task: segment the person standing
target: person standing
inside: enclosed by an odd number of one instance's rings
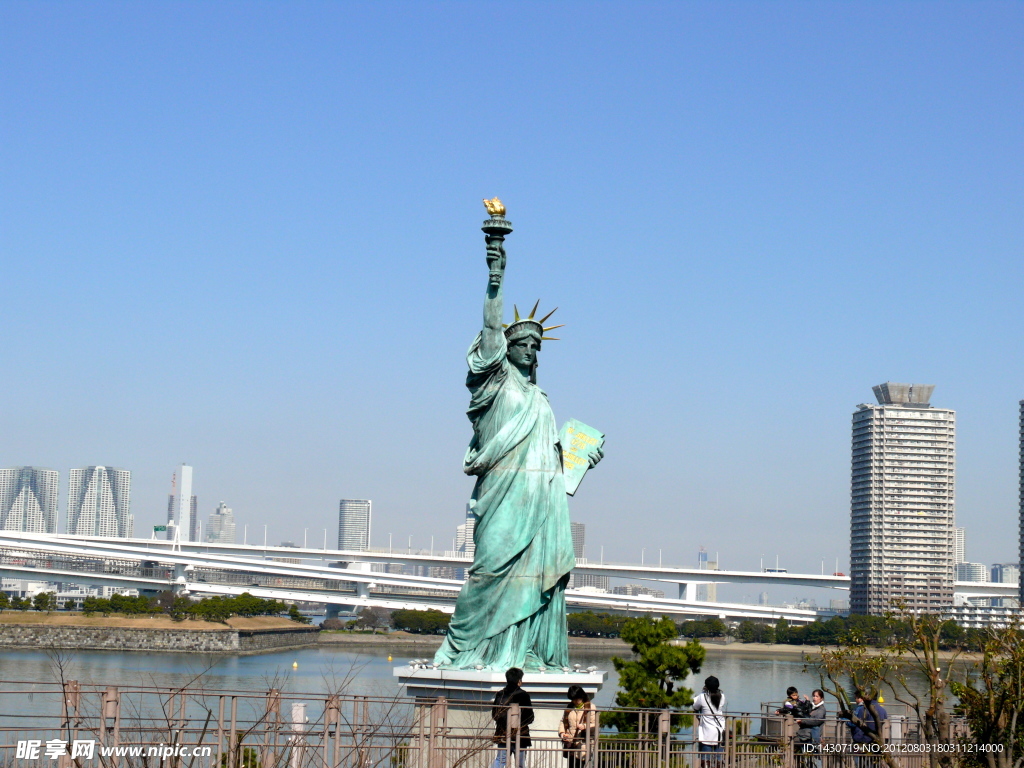
[[[797,742],[803,745],[803,753],[820,753],[821,732],[827,716],[823,690],[815,689],[812,693],[812,705],[808,716],[797,719],[798,730],[797,735]],[[811,763],[816,766],[820,764],[820,758],[815,758]]]
[[[494,739],[498,746],[498,753],[491,768],[505,768],[509,752],[515,756],[518,745],[518,768],[525,768],[526,760],[525,751],[532,745],[529,726],[534,720],[534,713],[530,696],[521,686],[524,673],[522,669],[513,667],[505,672],[506,686],[495,694],[492,710],[492,718],[495,723]],[[518,728],[509,729],[508,722],[509,709],[513,703],[520,706],[520,718]]]
[[[698,751],[701,755],[701,767],[706,768],[717,768],[723,761],[719,753],[724,753],[726,719],[724,714],[725,698],[719,687],[719,680],[714,676],[709,676],[705,681],[704,689],[694,700],[692,707],[697,716],[695,739],[698,745]]]
[[[587,694],[580,686],[571,685],[567,693],[571,705],[564,710],[558,731],[563,744],[563,756],[568,759],[568,768],[583,768],[587,763],[588,745],[596,744],[597,732],[597,721],[596,712]]]

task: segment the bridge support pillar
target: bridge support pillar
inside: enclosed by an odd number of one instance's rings
[[[338,619],[342,606],[338,605],[326,604],[325,609],[325,619]]]
[[[187,566],[181,562],[174,565],[174,566],[172,591],[176,594],[186,591],[187,576],[186,571]]]
[[[696,591],[697,584],[694,582],[680,582],[678,585],[678,600],[696,600],[697,590]]]

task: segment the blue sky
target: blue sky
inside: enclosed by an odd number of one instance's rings
[[[933,404],[958,411],[958,521],[968,528],[968,559],[1003,562],[1016,556],[1018,399],[1024,398],[1021,306],[1024,180],[1024,5],[1016,3],[7,3],[0,6],[0,241],[4,347],[0,465],[38,464],[61,470],[63,497],[69,467],[104,463],[131,469],[137,532],[161,520],[175,464],[192,463],[203,519],[222,500],[272,541],[335,533],[338,498],[374,499],[374,543],[450,541],[472,486],[460,464],[469,435],[463,354],[479,325],[484,282],[481,197],[502,196],[516,230],[508,242],[508,300],[559,308],[562,341],[545,344],[539,374],[560,422],[573,416],[607,432],[607,458],[571,502],[572,517],[588,524],[588,553],[628,561],[661,548],[666,562],[694,564],[698,545],[720,552],[724,567],[755,568],[761,554],[797,571],[848,560],[850,414],[885,379],[936,384]]]

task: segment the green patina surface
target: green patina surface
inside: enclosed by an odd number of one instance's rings
[[[564,591],[575,561],[571,538],[562,455],[555,419],[546,394],[536,385],[536,353],[540,349],[541,335],[524,326],[509,329],[508,338],[502,330],[503,300],[502,287],[506,258],[503,243],[512,226],[498,214],[485,224],[489,278],[484,310],[484,327],[469,348],[467,386],[472,394],[468,415],[473,425],[473,436],[465,457],[464,471],[477,478],[470,504],[477,518],[474,532],[475,554],[444,642],[434,658],[443,667],[466,669],[478,667],[501,670],[515,666],[530,670],[555,669],[569,665]],[[600,451],[588,458],[591,464],[600,459]]]

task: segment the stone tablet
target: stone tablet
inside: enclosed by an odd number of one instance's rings
[[[574,495],[589,467],[588,454],[594,448],[603,446],[605,436],[593,428],[575,419],[570,419],[563,427],[560,433],[560,440],[562,448],[564,478],[567,492],[570,496]]]

